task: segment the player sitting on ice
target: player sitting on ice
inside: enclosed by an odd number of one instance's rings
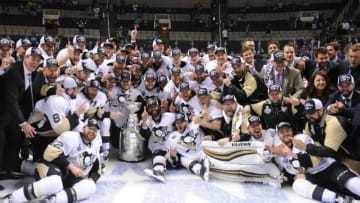
[[[177,130],[171,133],[167,141],[167,145],[169,148],[170,153],[169,160],[171,166],[175,168],[175,167],[182,166],[186,168],[194,174],[200,176],[203,180],[208,181],[209,175],[209,163],[207,158],[203,156],[201,148],[202,142],[204,135],[200,130],[199,126],[190,121],[186,114],[181,113],[177,113],[175,122]]]
[[[360,183],[360,177],[351,171],[344,165],[331,157],[321,157],[321,160],[316,164],[312,161],[316,160],[306,151],[306,148],[317,148],[317,152],[328,150],[319,145],[318,146],[310,136],[303,134],[298,134],[294,136],[294,130],[290,123],[282,122],[277,125],[277,130],[280,140],[271,150],[275,156],[275,161],[285,173],[289,183],[292,184],[294,192],[301,196],[324,202],[335,203],[360,202],[356,200],[351,196],[346,196],[323,187],[321,186],[331,186],[340,191],[339,189],[346,189],[355,195],[360,196],[360,191],[359,187]]]
[[[5,203],[13,203],[26,202],[37,199],[44,198],[43,202],[74,202],[89,198],[96,190],[96,182],[100,176],[99,152],[101,145],[99,141],[100,137],[97,138],[98,124],[97,120],[93,119],[89,119],[86,125],[83,127],[82,132],[72,131],[68,131],[63,133],[50,144],[49,144],[44,153],[43,157],[37,167],[35,176],[37,181],[19,188],[12,193],[1,199],[0,202]]]

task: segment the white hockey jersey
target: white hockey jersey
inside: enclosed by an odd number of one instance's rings
[[[167,140],[167,145],[169,150],[170,149],[176,148],[178,154],[179,154],[184,157],[195,160],[201,160],[202,156],[202,145],[201,147],[203,136],[204,136],[198,125],[194,124],[195,123],[190,122],[187,127],[183,133],[180,133],[177,131],[172,132]]]
[[[166,142],[170,133],[172,133],[174,129],[173,125],[175,121],[175,114],[173,113],[166,113],[168,112],[161,114],[161,120],[158,124],[153,120],[151,116],[148,117],[147,124],[148,127],[151,131],[151,135],[149,139],[148,148],[153,152],[157,150],[162,150],[167,151]]]
[[[80,133],[75,131],[67,131],[60,136],[49,145],[44,154],[44,158],[47,158],[47,153],[51,153],[55,151],[57,152],[61,151],[67,158],[66,159],[75,166],[81,169],[88,175],[97,159],[100,161],[99,156],[100,158],[100,144],[96,138],[89,144],[85,144]],[[51,161],[50,159],[46,161]]]
[[[292,164],[292,157],[279,156],[275,156],[275,161],[281,170],[285,170],[290,174],[296,175],[296,174],[300,173],[307,172],[311,174],[315,174],[324,170],[330,166],[334,161],[335,163],[335,159],[330,157],[322,157],[319,165],[315,167],[310,167],[305,169],[299,165],[299,166],[294,167],[294,164]],[[293,137],[296,139],[298,139],[302,141],[306,144],[314,144],[314,143],[313,139],[309,136],[304,134],[298,134]],[[306,153],[306,152],[295,147],[293,147],[292,150],[293,153]],[[279,142],[274,145],[278,146],[283,143],[280,140]]]

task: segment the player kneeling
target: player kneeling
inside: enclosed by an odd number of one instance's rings
[[[86,125],[83,127],[82,132],[68,131],[63,133],[46,148],[42,160],[37,166],[36,175],[37,181],[16,190],[2,199],[1,202],[26,202],[37,199],[41,199],[45,202],[76,202],[88,198],[96,192],[96,182],[100,176],[99,158],[100,144],[97,140],[97,136],[98,124],[95,119],[89,119]]]

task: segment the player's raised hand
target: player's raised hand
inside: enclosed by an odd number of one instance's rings
[[[56,87],[56,95],[60,95],[59,96],[63,94],[64,92],[65,94],[65,90],[66,89],[62,88],[62,86],[58,84]]]
[[[87,102],[85,102],[87,101],[83,102],[75,112],[78,116],[79,116],[85,112],[87,110],[88,106]]]
[[[142,121],[145,122],[147,121],[148,117],[148,113],[146,107],[144,107],[144,110],[141,116],[142,117]]]
[[[225,79],[223,81],[224,84],[229,87],[231,85],[231,81],[230,76],[229,78],[227,74],[225,74]]]

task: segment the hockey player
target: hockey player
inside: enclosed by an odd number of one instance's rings
[[[175,122],[177,130],[171,133],[167,141],[167,145],[170,152],[169,162],[170,162],[172,167],[182,166],[186,168],[195,175],[199,175],[203,180],[208,181],[209,175],[209,163],[207,158],[202,155],[201,145],[204,134],[200,130],[199,126],[189,121],[188,117],[182,113],[177,113],[176,116]]]
[[[109,155],[110,145],[110,129],[111,119],[117,119],[121,116],[119,112],[109,112],[107,104],[108,104],[106,95],[100,89],[100,83],[96,80],[91,80],[79,93],[76,98],[76,106],[79,107],[85,103],[87,107],[88,107],[84,113],[80,115],[80,123],[84,122],[88,119],[93,118],[97,119],[99,123],[100,133],[102,142],[101,151],[101,155],[102,161],[107,159]],[[76,128],[82,128],[81,124]]]
[[[223,96],[222,105],[222,114],[220,131],[222,132],[222,137],[215,137],[211,140],[217,141],[219,145],[223,145],[228,142],[231,141],[239,141],[241,128],[243,121],[243,106],[242,106],[236,102],[235,97],[234,95],[230,94]]]
[[[152,97],[147,100],[147,104],[146,108],[142,114],[142,119],[141,123],[140,134],[147,139],[149,139],[148,147],[152,153],[153,158],[152,161],[153,169],[145,169],[144,171],[147,176],[153,177],[165,183],[166,159],[165,155],[169,152],[165,144],[169,134],[173,131],[173,124],[175,120],[175,113],[161,113],[160,103],[156,97]]]
[[[64,132],[74,129],[79,123],[79,116],[84,113],[87,108],[85,103],[76,108],[76,96],[78,92],[78,85],[73,77],[66,77],[61,86],[65,89],[65,93],[61,95],[53,95],[47,98],[41,100],[36,103],[35,109],[35,113],[29,119],[31,124],[36,128],[37,134],[32,140],[34,145],[33,149],[34,157],[34,161],[37,161],[42,155],[47,145],[52,141],[58,136]]]
[[[313,165],[311,155],[306,152],[306,147],[315,147],[314,141],[311,137],[304,134],[298,134],[294,136],[291,124],[287,122],[282,122],[277,125],[277,130],[280,140],[271,150],[275,156],[275,160],[278,165],[285,173],[288,180],[292,185],[294,192],[301,196],[317,200],[323,202],[350,202],[353,198],[350,196],[345,196],[323,187],[333,186],[338,189],[346,188],[352,193],[359,196],[360,192],[358,185],[360,184],[360,177],[353,173],[345,166],[331,157],[322,157],[319,165]],[[317,147],[319,152],[326,149],[321,147]]]
[[[1,201],[5,203],[10,202],[16,203],[29,201],[41,198],[45,198],[45,202],[74,202],[86,199],[95,193],[96,189],[96,181],[100,178],[99,157],[99,153],[100,145],[95,141],[98,128],[98,122],[94,119],[89,119],[87,123],[83,128],[81,132],[71,131],[65,132],[50,144],[49,144],[44,153],[41,163],[38,164],[36,174],[36,182],[23,186],[7,196]]]

